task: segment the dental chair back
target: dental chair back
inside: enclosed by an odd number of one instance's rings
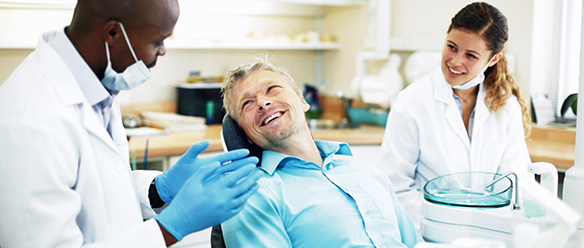
[[[238,125],[236,121],[228,115],[225,115],[222,121],[222,130],[220,135],[224,151],[228,151],[245,148],[249,150],[250,152],[249,156],[255,156],[259,158],[258,167],[261,163],[261,159],[263,150],[255,144],[251,143],[242,128]],[[226,248],[224,241],[221,226],[217,225],[212,228],[211,237],[211,247],[216,248]]]

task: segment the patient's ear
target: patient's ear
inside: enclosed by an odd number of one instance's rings
[[[306,100],[304,96],[301,96],[302,108],[303,111],[306,112],[310,109],[310,105]]]

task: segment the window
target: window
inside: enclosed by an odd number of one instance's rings
[[[579,76],[581,23],[582,1],[574,0],[557,0],[551,1],[535,0],[534,3],[533,35],[531,73],[531,94],[534,95],[541,93],[546,93],[552,102],[555,116],[559,117],[561,106],[565,98],[570,94],[578,92]],[[565,117],[575,117],[569,110]]]

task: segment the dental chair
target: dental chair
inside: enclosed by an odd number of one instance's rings
[[[262,149],[258,146],[250,142],[242,128],[237,124],[237,122],[228,115],[225,115],[222,122],[222,129],[221,136],[222,146],[225,151],[229,151],[237,149],[245,148],[249,150],[250,152],[249,156],[255,156],[259,158],[258,167],[261,163]],[[212,228],[211,237],[211,248],[225,248],[225,245],[222,232],[220,225],[217,225]]]

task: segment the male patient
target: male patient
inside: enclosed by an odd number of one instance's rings
[[[223,84],[223,98],[226,111],[244,130],[250,141],[264,149],[260,168],[265,174],[259,181],[260,189],[249,200],[242,212],[222,224],[226,247],[414,247],[421,238],[409,217],[394,195],[388,180],[375,166],[354,160],[348,144],[313,140],[304,115],[309,108],[300,90],[288,73],[264,60],[240,67],[228,73]]]

